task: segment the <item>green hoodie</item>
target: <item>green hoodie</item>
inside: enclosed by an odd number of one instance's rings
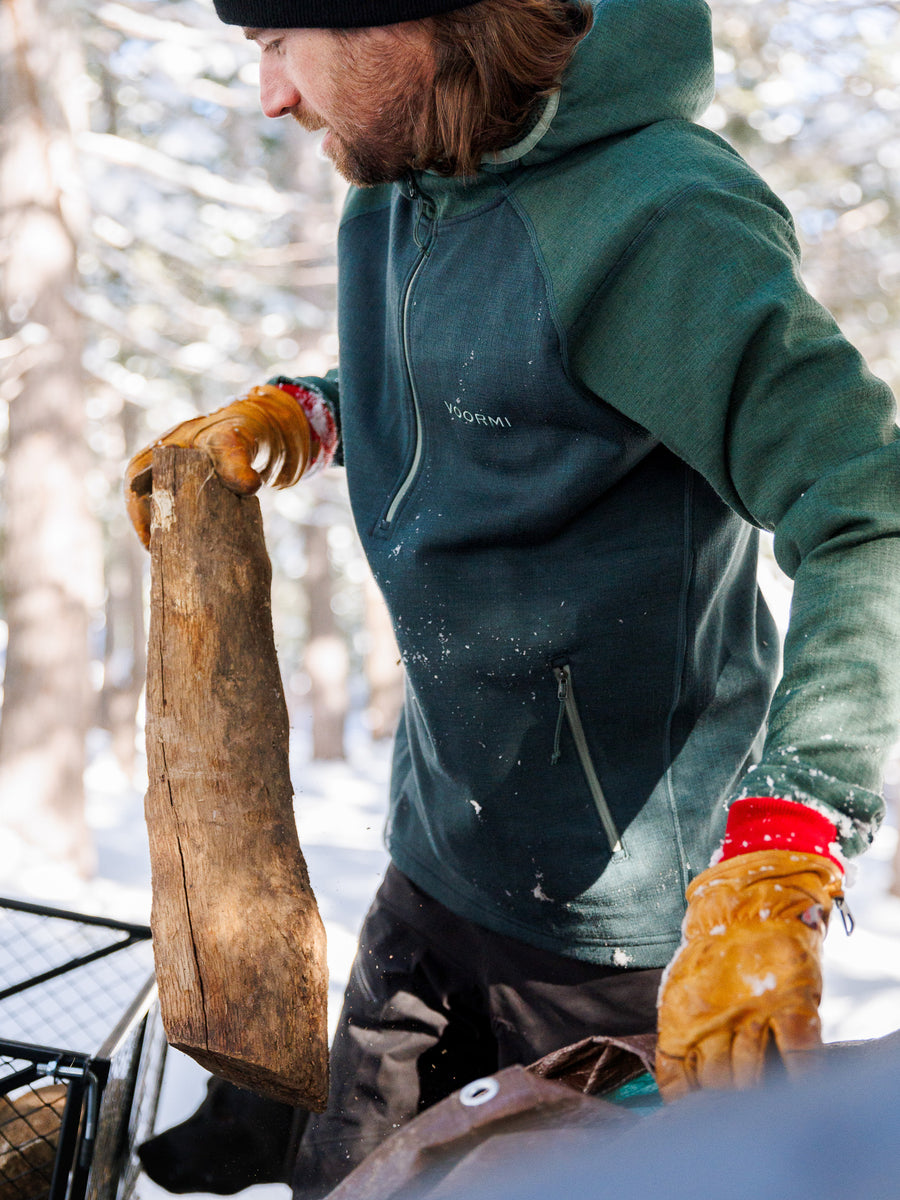
[[[836,822],[847,855],[863,850],[882,816],[881,768],[900,713],[900,457],[892,398],[801,284],[789,213],[731,147],[693,122],[713,95],[709,10],[698,0],[600,0],[593,27],[530,134],[467,181],[431,175],[350,194],[339,239],[340,382],[323,383],[338,409],[351,501],[363,545],[390,607],[407,675],[407,697],[396,746],[386,842],[397,867],[449,908],[498,932],[588,961],[651,967],[666,962],[678,944],[684,887],[716,850],[730,801],[742,795],[782,796],[814,805]],[[756,586],[757,527],[774,531],[777,560],[796,582],[781,684],[776,632]]]

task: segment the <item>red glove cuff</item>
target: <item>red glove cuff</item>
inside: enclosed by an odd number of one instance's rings
[[[308,476],[330,465],[334,458],[337,447],[338,435],[334,418],[323,396],[317,389],[286,383],[276,383],[278,388],[295,398],[308,419],[311,435],[310,463],[303,475]]]
[[[755,851],[776,849],[818,854],[829,859],[843,871],[843,866],[836,854],[837,829],[835,824],[821,813],[801,803],[770,797],[752,797],[735,801],[730,807],[722,850],[719,861]]]

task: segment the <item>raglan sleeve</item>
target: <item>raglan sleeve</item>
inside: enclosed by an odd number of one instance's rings
[[[734,797],[767,796],[796,800],[818,809],[836,824],[843,853],[853,856],[866,848],[884,814],[881,790],[885,758],[900,734],[900,452],[894,399],[887,385],[872,375],[831,316],[805,289],[799,273],[799,253],[789,215],[767,189],[746,184],[730,189],[695,189],[650,222],[587,302],[571,332],[570,359],[576,375],[590,390],[634,420],[706,478],[728,505],[751,523],[774,532],[775,559],[795,583],[781,680],[772,700],[764,751]]]

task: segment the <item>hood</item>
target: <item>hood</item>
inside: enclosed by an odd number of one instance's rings
[[[709,105],[714,95],[714,79],[710,9],[704,0],[593,0],[595,23],[579,45],[557,93],[550,97],[536,126],[519,142],[482,163],[488,171],[515,165],[537,165],[584,144],[626,132],[665,119],[696,120]]]

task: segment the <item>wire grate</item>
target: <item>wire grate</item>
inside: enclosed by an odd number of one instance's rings
[[[138,1171],[134,1145],[152,1132],[166,1049],[156,1003],[150,929],[0,898],[0,1200],[128,1200]]]
[[[75,924],[70,920],[49,916],[41,917],[32,911],[0,910],[0,976],[5,990],[31,980],[45,971],[55,969],[75,959],[92,954],[100,949],[123,944],[128,938],[127,931]],[[28,944],[28,961],[22,961],[23,940]]]
[[[95,1051],[152,970],[152,952],[147,929],[29,905],[0,900],[0,1035],[13,1040],[65,1046],[90,1054]]]
[[[109,958],[102,959],[0,1000],[0,1032],[12,1040],[61,1046],[85,1053],[95,1053],[153,969],[152,952],[149,942],[125,947]]]

